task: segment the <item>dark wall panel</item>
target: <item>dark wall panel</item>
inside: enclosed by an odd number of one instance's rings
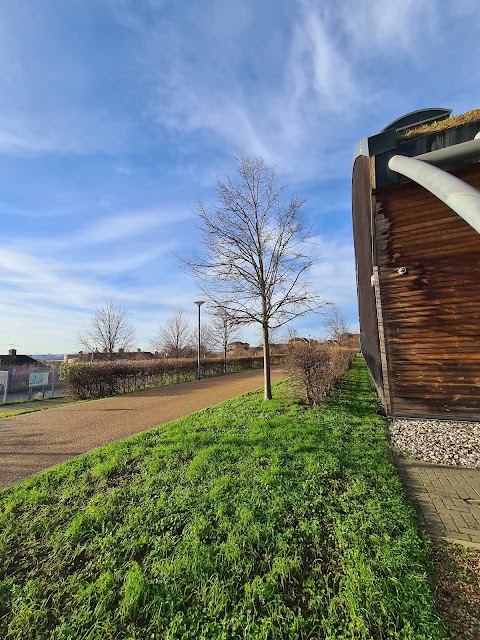
[[[392,401],[391,413],[398,415],[436,416],[446,418],[480,419],[480,235],[448,207],[420,186],[410,182],[385,188],[375,193],[379,209],[376,218],[376,246],[390,389]],[[454,173],[473,186],[480,189],[480,167],[476,164]],[[403,276],[397,271],[400,267],[407,268]]]
[[[356,160],[354,165],[352,183],[352,212],[356,262],[358,299],[360,322],[360,330],[364,335],[363,355],[383,402],[385,402],[380,353],[377,318],[375,300],[375,292],[371,282],[373,272],[372,245],[372,197],[370,179],[370,158],[360,155]]]

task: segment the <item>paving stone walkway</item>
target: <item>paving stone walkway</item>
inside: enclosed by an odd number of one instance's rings
[[[428,535],[462,545],[480,548],[480,469],[475,468],[455,467],[427,463],[409,458],[395,456],[395,464],[406,493],[416,509],[421,526]]]

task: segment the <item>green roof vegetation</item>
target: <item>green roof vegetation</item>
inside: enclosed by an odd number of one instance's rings
[[[431,122],[414,127],[405,131],[401,137],[406,138],[417,136],[423,134],[442,131],[461,125],[468,124],[472,122],[480,121],[480,107],[469,111],[464,114],[454,115],[442,120]]]

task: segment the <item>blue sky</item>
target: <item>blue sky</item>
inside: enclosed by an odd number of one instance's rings
[[[317,223],[316,264],[311,276],[320,291],[340,306],[353,330],[358,326],[350,206],[352,155],[357,140],[375,133],[402,114],[424,107],[448,107],[458,114],[479,106],[480,13],[477,0],[330,0],[173,0],[0,0],[0,214],[2,237],[0,252],[0,354],[15,346],[21,353],[75,352],[79,347],[76,335],[87,322],[94,307],[111,298],[128,310],[137,332],[137,347],[148,349],[158,326],[180,307],[194,320],[196,292],[171,251],[188,255],[198,240],[193,213],[197,196],[208,202],[213,198],[215,177],[234,170],[235,149],[258,154],[277,167],[279,180],[307,199],[306,216]],[[311,316],[296,324],[300,334],[322,335],[322,317]],[[259,343],[258,330],[245,329],[243,338]]]

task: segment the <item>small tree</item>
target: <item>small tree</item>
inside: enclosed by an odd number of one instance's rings
[[[82,330],[78,335],[78,342],[88,351],[92,353],[97,350],[108,354],[109,359],[113,359],[115,352],[121,349],[128,351],[133,348],[135,340],[135,330],[129,319],[128,312],[124,309],[116,305],[112,299],[102,306],[96,307],[90,320],[89,325]]]
[[[347,324],[339,307],[334,303],[329,303],[326,312],[326,318],[324,323],[327,333],[327,338],[335,343],[339,346],[342,346],[342,343],[348,330]]]
[[[193,342],[192,337],[192,329],[188,321],[184,315],[183,310],[179,308],[164,324],[159,326],[158,332],[152,341],[152,345],[154,349],[166,353],[171,357],[178,358],[185,356],[192,347]]]
[[[213,327],[208,323],[203,320],[201,324],[200,347],[200,352],[202,356],[206,356],[210,354],[214,349],[216,344],[215,340]],[[195,349],[195,354],[198,347],[198,325],[193,330],[191,334],[191,341],[192,349]]]
[[[211,322],[212,332],[212,336],[215,346],[222,351],[224,359],[224,371],[227,372],[227,360],[228,344],[239,339],[239,326],[237,321],[228,314],[227,310],[223,307],[216,307],[212,312],[212,318]]]
[[[192,258],[182,261],[194,277],[198,286],[214,306],[222,309],[239,324],[257,323],[261,325],[264,349],[264,399],[271,399],[270,358],[270,331],[319,307],[319,300],[305,277],[313,259],[305,252],[306,241],[312,236],[311,227],[306,224],[303,213],[304,201],[292,195],[288,201],[284,198],[286,186],[276,186],[275,169],[268,167],[262,158],[247,155],[241,151],[237,159],[238,176],[234,179],[227,175],[224,179],[216,179],[217,202],[208,207],[198,200],[197,213],[203,250],[202,254],[195,253]]]
[[[294,344],[300,339],[299,336],[298,331],[293,327],[289,325],[290,326],[287,326],[284,334],[283,339],[287,344]]]

